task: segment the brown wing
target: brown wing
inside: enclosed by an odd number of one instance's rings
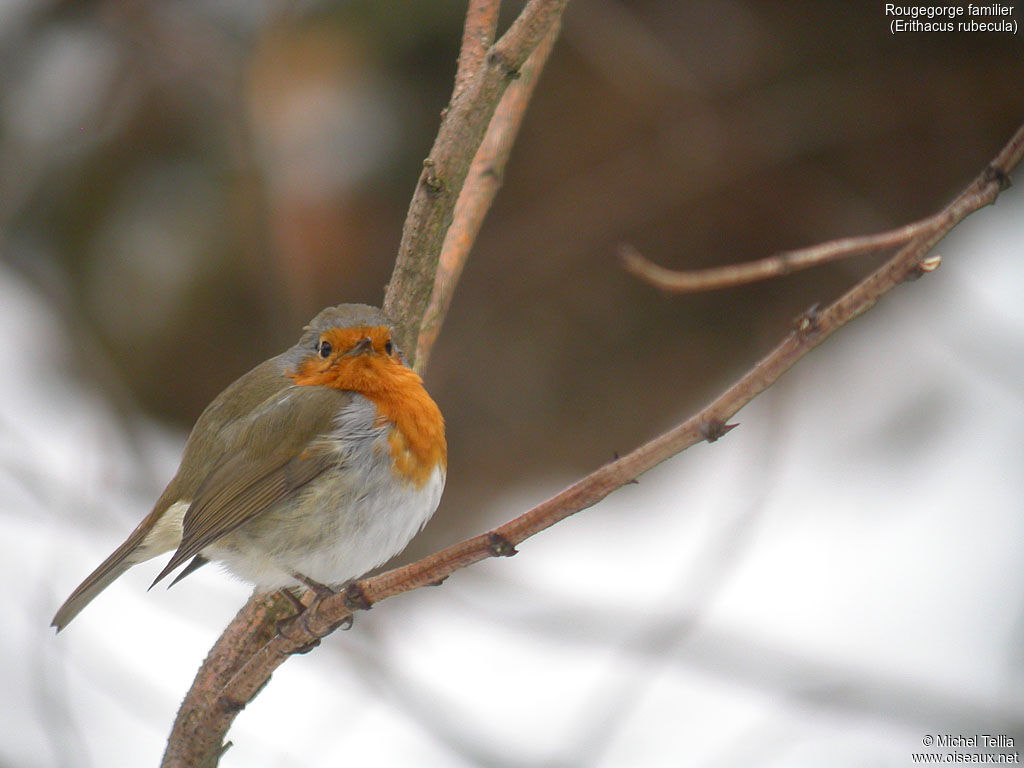
[[[181,543],[167,565],[155,579],[154,584],[211,544],[297,491],[338,462],[338,454],[326,447],[310,446],[311,441],[331,431],[336,414],[352,398],[350,393],[322,387],[294,387],[275,397],[251,416],[248,423],[237,431],[226,457],[205,479],[199,487],[184,517]]]
[[[168,508],[177,501],[192,498],[208,473],[210,465],[216,465],[234,450],[235,422],[244,417],[249,404],[268,401],[295,385],[283,372],[282,355],[264,362],[231,384],[201,414],[187,441],[179,470],[147,516],[118,548],[107,558],[77,587],[60,608],[52,620],[52,626],[62,629],[98,594],[130,567],[166,551],[158,548],[141,546]]]

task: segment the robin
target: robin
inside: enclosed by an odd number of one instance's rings
[[[125,541],[77,587],[52,619],[58,632],[104,589],[130,567],[174,549],[174,553],[153,584],[189,561],[171,585],[212,559],[262,591],[297,586],[339,585],[359,576],[400,552],[437,509],[446,478],[447,452],[443,416],[393,342],[390,323],[379,309],[350,303],[323,310],[308,324],[296,346],[254,368],[226,388],[201,414],[187,440],[179,469],[147,516]]]

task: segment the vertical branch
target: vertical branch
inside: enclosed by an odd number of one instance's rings
[[[559,20],[568,0],[530,0],[511,26],[487,52],[479,69],[454,96],[442,120],[436,139],[419,178],[408,212],[396,264],[383,303],[384,312],[396,323],[396,342],[406,351],[409,364],[415,364],[416,341],[432,292],[441,249],[473,157],[479,147],[499,101],[510,82],[518,77],[522,66],[547,33]]]
[[[417,371],[425,369],[467,258],[493,201],[503,182],[505,168],[535,86],[558,37],[560,25],[555,24],[524,65],[518,78],[508,87],[497,108],[478,151],[472,162],[442,247],[433,292],[424,317],[415,358]]]

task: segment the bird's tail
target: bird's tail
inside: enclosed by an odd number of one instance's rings
[[[169,507],[160,505],[131,533],[127,539],[88,576],[72,593],[58,610],[52,620],[51,625],[60,631],[87,605],[102,591],[132,566],[177,548],[181,535],[181,517],[187,505],[174,504]]]
[[[122,553],[119,548],[89,575],[72,593],[58,610],[52,620],[51,625],[60,631],[90,602],[103,590],[136,562],[129,557],[130,553]]]

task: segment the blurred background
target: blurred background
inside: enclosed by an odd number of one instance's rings
[[[1024,744],[1024,301],[1024,199],[1014,188],[940,244],[943,266],[844,330],[737,417],[743,426],[714,446],[697,446],[590,510],[525,544],[515,559],[477,565],[445,584],[380,605],[311,655],[290,661],[234,726],[224,766],[416,765],[443,766],[909,765],[927,734],[1007,734]],[[293,344],[303,323],[326,304],[382,301],[410,196],[451,89],[464,10],[463,2],[181,0],[176,3],[0,1],[0,350],[0,565],[9,586],[7,619],[0,635],[0,767],[156,765],[176,708],[204,654],[249,591],[210,567],[171,590],[144,591],[162,564],[143,565],[116,583],[57,639],[46,626],[59,602],[141,519],[174,471],[187,430],[208,401],[251,366]],[[691,296],[663,296],[622,272],[615,249],[628,241],[661,265],[690,268],[743,261],[833,238],[890,228],[936,211],[985,166],[1024,118],[1024,37],[1005,33],[892,35],[881,3],[575,0],[531,105],[499,195],[467,267],[425,380],[449,421],[450,481],[437,516],[401,558],[406,561],[507,519],[692,413],[769,349],[807,306],[834,298],[882,258],[864,257],[753,286]]]

